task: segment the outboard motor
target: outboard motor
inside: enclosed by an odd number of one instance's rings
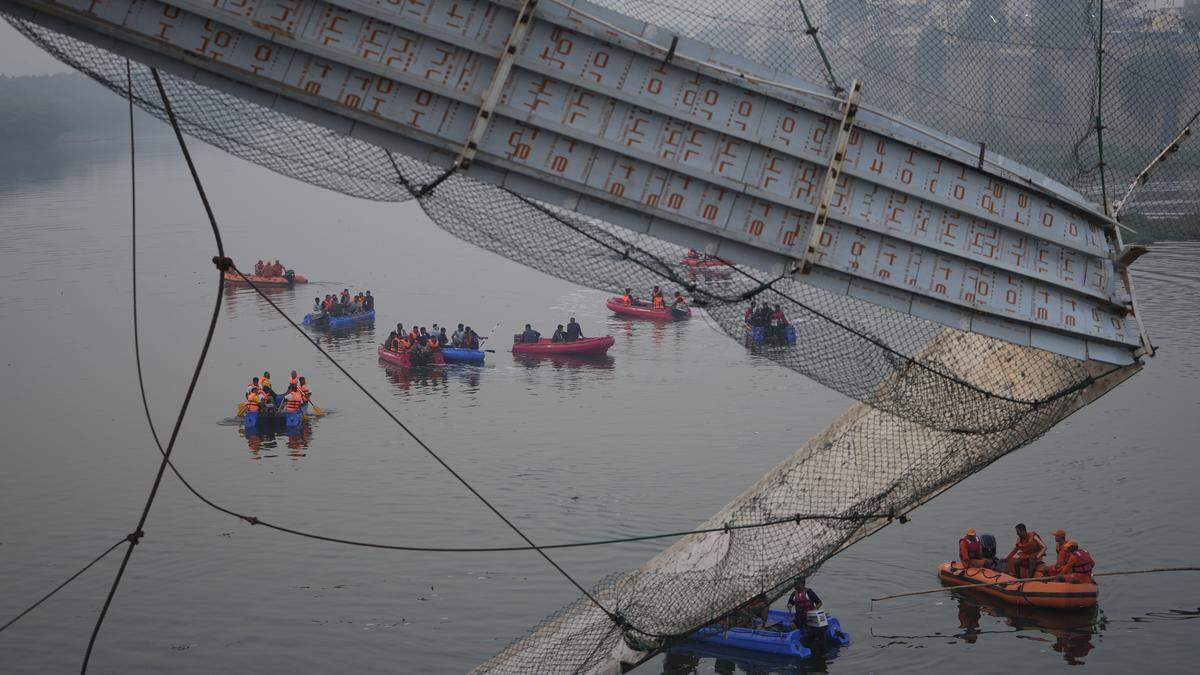
[[[989,533],[985,533],[980,536],[981,549],[983,558],[989,562],[994,568],[996,561],[996,556],[997,550],[995,537]]]

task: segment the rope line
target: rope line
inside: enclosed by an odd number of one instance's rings
[[[10,627],[65,587],[113,551],[117,549],[122,543],[128,541],[128,536],[114,543],[107,549],[83,567],[16,616],[0,627],[0,633]]]
[[[81,667],[81,673],[86,673],[97,638],[127,567],[134,548],[143,536],[143,529],[163,478],[167,464],[176,442],[208,353],[219,317],[224,287],[224,276],[219,272],[215,302],[203,345],[194,368],[189,385],[150,491],[133,534],[128,537],[129,543],[90,636]],[[163,102],[164,107],[205,209],[214,237],[219,257],[213,261],[224,260],[224,250],[219,228],[191,157],[157,69],[150,69]],[[127,87],[131,93],[132,83],[127,61]]]

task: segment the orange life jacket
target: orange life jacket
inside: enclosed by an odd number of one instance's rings
[[[1016,547],[1023,556],[1028,557],[1035,555],[1039,549],[1043,549],[1045,545],[1041,542],[1039,534],[1028,530],[1027,535],[1024,539],[1018,538],[1016,542]]]
[[[1077,548],[1075,552],[1071,554],[1061,572],[1067,579],[1073,583],[1085,583],[1091,580],[1091,574],[1094,567],[1094,561],[1090,555],[1086,550]]]
[[[974,559],[980,559],[983,557],[981,540],[977,539],[972,540],[965,536],[959,539],[959,547],[960,559],[963,564],[968,564],[969,560]]]
[[[632,305],[633,303],[632,297],[628,294],[626,294],[621,297],[622,302],[627,305]]]
[[[439,341],[436,337],[430,336],[427,341],[427,345],[432,349],[437,349],[439,345]]]
[[[652,300],[652,306],[657,309],[662,309],[665,305],[662,296],[655,295]]]
[[[304,403],[303,396],[298,392],[294,391],[287,394],[285,398],[285,410],[289,412],[295,412],[301,409]]]
[[[1056,542],[1056,561],[1055,565],[1056,569],[1062,569],[1066,564],[1071,554],[1065,549],[1064,543],[1062,544]]]
[[[247,412],[259,412],[260,407],[259,406],[261,398],[257,391],[249,391],[246,396],[247,406],[246,408]]]
[[[289,385],[296,385],[298,388],[299,384],[298,377],[290,377],[289,380]]]

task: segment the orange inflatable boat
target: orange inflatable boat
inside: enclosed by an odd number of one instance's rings
[[[260,286],[289,286],[295,284],[304,284],[309,283],[307,279],[301,275],[283,276],[260,276],[247,274],[246,278],[248,281]],[[233,272],[226,271],[224,277],[226,282],[244,282],[241,276]]]
[[[963,567],[959,561],[943,563],[939,568],[939,578],[944,584],[970,588],[974,586],[977,592],[1017,605],[1066,610],[1073,610],[1094,607],[1098,599],[1098,586],[1094,583],[1079,584],[1055,581],[1023,581],[1005,573],[985,568]],[[1011,580],[1010,584],[991,586],[981,585]]]

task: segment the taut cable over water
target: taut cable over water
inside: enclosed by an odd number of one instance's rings
[[[635,17],[581,0],[470,0],[420,16],[383,3],[301,0],[281,19],[265,4],[236,8],[193,0],[114,0],[85,8],[63,0],[0,0],[2,10],[22,33],[59,58],[172,125],[218,240],[218,266],[232,268],[182,137],[184,132],[285,175],[357,197],[416,202],[443,229],[472,244],[574,283],[610,290],[667,283],[686,289],[731,338],[745,339],[748,302],[776,305],[797,331],[795,345],[746,345],[750,350],[858,400],[842,417],[700,527],[688,532],[562,544],[560,548],[679,536],[683,538],[641,568],[582,586],[335,361],[328,360],[525,542],[525,546],[474,550],[535,550],[583,595],[482,666],[488,672],[587,672],[638,662],[764,593],[776,598],[798,576],[1040,435],[1138,371],[1155,350],[1143,322],[1128,268],[1145,249],[1127,245],[1108,205],[1109,182],[1133,181],[1117,212],[1142,226],[1153,200],[1138,169],[1164,142],[1153,123],[1165,102],[1123,87],[1119,107],[1105,78],[1135,78],[1170,40],[1144,28],[1140,7],[1093,19],[1080,3],[1052,3],[999,39],[971,28],[961,3],[939,3],[946,25],[930,31],[906,9],[833,2],[817,27],[805,6],[764,2],[610,3]],[[716,281],[678,262],[690,247],[727,264],[730,278]],[[387,51],[446,54],[445,68],[383,55]],[[146,507],[143,523],[159,483],[170,458],[191,387],[166,448]],[[269,524],[280,531],[341,543],[408,550],[419,549],[329,537]],[[808,35],[820,58],[777,46]],[[204,503],[252,524],[267,522],[218,506],[187,485]],[[1200,110],[1200,100],[1183,88],[1175,107]],[[758,25],[752,39],[714,24]],[[1184,84],[1190,71],[1180,66],[1158,74]],[[381,36],[380,50],[349,47]],[[832,60],[826,44],[847,56]]]

